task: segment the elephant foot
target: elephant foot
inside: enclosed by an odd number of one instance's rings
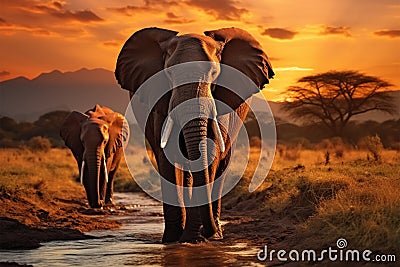
[[[218,231],[211,236],[206,239],[213,241],[222,240],[223,238],[223,234],[222,229],[218,229]]]
[[[105,200],[105,204],[110,206],[114,206],[115,204],[114,199],[112,198],[108,198]]]
[[[103,208],[103,204],[105,204],[101,201],[102,202],[94,203],[89,203],[89,206],[93,209],[101,209]]]
[[[164,234],[162,238],[162,244],[170,244],[177,243],[179,240],[179,238],[173,237],[164,236],[166,235]]]
[[[215,223],[217,227],[217,232],[212,231],[208,231],[207,233],[203,226],[200,230],[201,235],[209,240],[222,240],[223,238],[223,230],[220,222],[218,218],[217,220],[216,218]]]
[[[200,234],[193,236],[183,234],[181,238],[180,237],[179,243],[184,243],[197,244],[207,242],[207,239],[200,235]]]
[[[168,229],[172,227],[166,227],[163,234],[162,241],[163,244],[175,243],[179,241],[181,237],[183,231],[182,227],[179,226],[178,228],[173,230],[170,229]]]

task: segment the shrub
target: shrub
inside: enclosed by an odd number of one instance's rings
[[[377,135],[373,136],[367,136],[362,138],[359,142],[359,146],[360,148],[368,150],[371,154],[374,160],[377,161],[381,160],[383,145],[379,136]]]
[[[300,157],[301,151],[301,147],[299,144],[298,146],[290,148],[286,148],[283,154],[283,158],[286,160],[293,161],[298,160]]]
[[[343,147],[345,146],[343,141],[342,138],[338,137],[332,137],[334,138],[324,139],[317,145],[318,150],[319,149],[330,150],[335,148],[336,147]]]
[[[337,158],[343,158],[345,150],[344,146],[340,146],[336,147],[334,151],[336,159]]]
[[[293,147],[297,147],[299,146],[303,149],[311,149],[312,147],[311,143],[307,138],[301,137],[295,137],[290,140],[290,142]]]
[[[0,148],[17,148],[18,146],[18,142],[13,140],[9,138],[2,138],[0,141]]]
[[[262,145],[260,137],[256,136],[252,136],[254,137],[251,137],[249,142],[251,147],[256,148],[261,148]]]
[[[32,137],[26,144],[27,148],[31,150],[32,151],[42,151],[46,152],[50,150],[51,148],[51,141],[46,138],[39,136],[35,136],[37,137]]]

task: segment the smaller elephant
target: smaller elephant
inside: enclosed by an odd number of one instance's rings
[[[73,111],[68,115],[60,129],[60,134],[66,145],[72,152],[77,162],[80,173],[80,182],[84,185],[90,207],[95,208],[100,208],[105,204],[113,204],[113,190],[114,178],[123,154],[123,147],[127,144],[129,137],[129,126],[124,116],[106,107],[97,105],[84,113]]]

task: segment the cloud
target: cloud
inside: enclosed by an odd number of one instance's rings
[[[117,13],[129,16],[133,16],[138,13],[157,13],[169,10],[173,7],[177,7],[183,9],[196,8],[220,20],[236,21],[241,19],[243,15],[249,13],[249,10],[239,7],[237,0],[188,0],[184,1],[164,0],[156,1],[158,0],[144,0],[144,5],[129,5],[121,7],[111,7],[106,9],[108,10]],[[167,23],[188,23],[196,21],[182,17],[168,17],[164,22]]]
[[[281,58],[275,57],[268,57],[270,61],[277,61],[281,60]]]
[[[7,76],[11,74],[10,72],[3,70],[4,71],[0,71],[0,77]]]
[[[312,71],[315,69],[311,68],[309,68],[293,66],[291,67],[278,67],[274,68],[274,71]]]
[[[378,36],[383,36],[387,37],[394,38],[400,37],[400,30],[381,30],[379,31],[375,31],[374,34]]]
[[[169,19],[176,19],[180,18],[180,17],[176,15],[172,12],[167,12],[166,15]]]
[[[89,10],[81,10],[75,11],[67,10],[63,9],[62,3],[56,2],[54,4],[53,2],[50,6],[42,5],[38,5],[34,6],[32,11],[34,12],[36,11],[56,17],[60,19],[69,20],[73,20],[81,22],[96,22],[103,21],[103,19],[98,16],[93,12]]]
[[[284,40],[293,39],[296,34],[298,34],[298,32],[293,31],[283,28],[267,28],[260,34],[262,35],[266,35],[272,38],[274,38]]]
[[[103,21],[103,19],[96,15],[96,14],[89,10],[84,10],[82,11],[68,11],[53,13],[52,15],[63,19],[80,21],[81,22],[86,22]]]
[[[127,5],[129,6],[114,8],[108,8],[108,10],[125,15],[130,16],[134,15],[135,13],[142,12],[152,12],[159,11],[159,9],[149,6],[139,6]]]
[[[336,27],[332,26],[324,26],[323,30],[319,33],[322,35],[342,35],[347,37],[351,37],[350,28],[351,27],[340,26]]]
[[[136,5],[129,5],[122,7],[107,8],[107,10],[129,16],[132,16],[138,13],[143,13],[148,12],[152,13],[164,11],[166,6],[167,7],[177,6],[181,5],[177,2],[172,0],[162,0],[158,1],[154,0],[145,0],[143,5],[140,6]]]
[[[189,0],[184,3],[190,6],[199,8],[200,9],[220,20],[227,20],[232,21],[241,19],[243,15],[249,13],[249,10],[237,6],[238,1],[232,0]]]
[[[102,43],[104,44],[103,45],[111,47],[117,47],[121,45],[121,42],[115,41],[106,41]]]
[[[19,32],[25,32],[35,36],[55,36],[75,39],[79,34],[79,38],[92,35],[91,31],[92,27],[105,20],[89,9],[71,9],[64,5],[64,1],[49,2],[34,0],[29,1],[25,0],[16,0],[14,1],[8,1],[1,7],[5,10],[0,19],[0,30],[2,34],[9,35],[13,35]],[[79,22],[83,24],[78,26],[76,23],[68,23],[70,22]],[[107,37],[109,38],[116,39],[113,37]]]
[[[171,24],[185,24],[194,22],[196,20],[191,19],[187,19],[181,16],[178,16],[171,12],[167,12],[166,14],[167,18],[168,19],[164,20],[164,23]]]
[[[52,5],[59,9],[61,9],[63,6],[63,4],[59,2],[55,1],[51,4],[54,4]]]

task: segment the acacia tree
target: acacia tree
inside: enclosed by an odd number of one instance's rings
[[[331,130],[333,135],[342,136],[345,128],[351,118],[357,115],[366,113],[375,110],[393,114],[397,111],[393,96],[387,92],[391,84],[377,77],[371,76],[355,71],[331,71],[325,73],[304,77],[298,80],[296,86],[292,86],[285,92],[286,98],[283,108],[292,118],[296,119],[307,120],[311,122],[321,122]]]

